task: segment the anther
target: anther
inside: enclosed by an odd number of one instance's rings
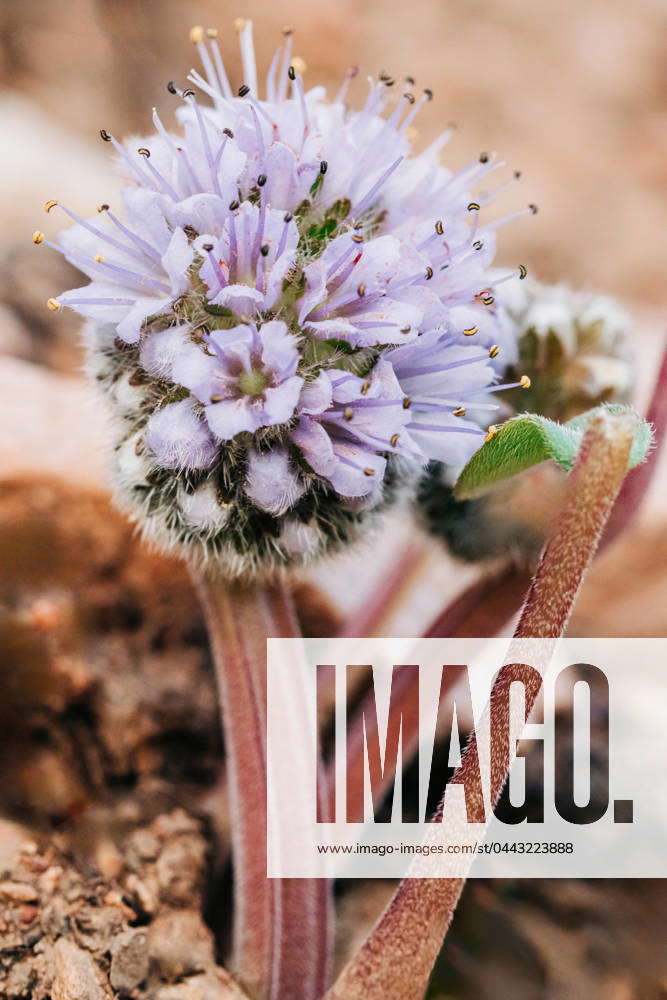
[[[294,28],[289,25],[285,25],[281,30],[284,37],[290,37],[294,32]]]
[[[424,88],[423,93],[426,97],[428,101],[432,101],[433,99],[433,90],[430,88]]]
[[[425,276],[427,280],[430,280],[433,276],[434,272],[432,267],[430,265],[426,267]]]
[[[182,95],[184,99],[186,98],[195,97],[195,92],[193,89],[189,88],[184,90]]]
[[[307,65],[305,61],[302,57],[298,56],[294,56],[292,60],[292,67],[297,75],[303,75],[307,69]]]
[[[359,297],[365,297],[366,287],[364,283],[360,283],[362,284],[359,284],[357,289],[357,293]]]
[[[374,475],[375,474],[375,470],[369,467],[365,467],[363,471],[365,476],[370,477]]]
[[[483,164],[486,164],[489,160],[489,156],[488,152],[481,152],[479,155],[479,162]]]
[[[101,203],[97,208],[97,209],[98,214],[101,214],[107,211],[109,211],[110,207],[108,203]]]
[[[96,254],[94,258],[94,261],[98,263],[104,263],[105,259],[104,255],[100,254]]]
[[[471,327],[463,330],[463,334],[468,337],[471,336],[475,335],[478,331],[478,327],[477,326],[473,326]]]
[[[444,226],[442,221],[438,220],[435,224],[435,232],[439,235],[443,235],[444,233]]]
[[[166,85],[167,91],[173,95],[177,95],[178,91],[174,81],[169,81]]]
[[[291,81],[294,81],[296,78],[296,72],[293,66],[291,64],[288,70],[288,76]]]
[[[500,354],[500,349],[499,345],[495,344],[489,349],[489,357],[494,359]]]
[[[55,207],[59,204],[56,200],[48,200],[44,205],[44,209],[47,214]]]
[[[293,220],[293,216],[291,212],[286,212],[283,218],[284,223],[288,223]]]
[[[403,398],[402,405],[402,409],[406,410],[410,408],[412,402],[411,397],[407,396]]]
[[[232,200],[234,201],[230,202],[228,207],[230,211],[235,211],[238,209],[240,204],[238,200]]]
[[[99,133],[102,140],[106,142],[111,142],[112,138],[111,134],[105,129],[100,129]]]
[[[522,280],[526,278],[527,274],[527,269],[523,264],[519,264],[519,279]]]
[[[257,178],[257,186],[261,188],[262,187],[266,184],[267,180],[267,175],[265,174],[260,174]]]
[[[150,150],[144,147],[142,147],[137,149],[137,153],[142,156],[146,158],[149,158],[151,154],[150,155]]]
[[[204,27],[200,25],[191,27],[189,34],[189,38],[192,43],[195,44],[201,43],[204,39],[206,33]]]
[[[53,298],[49,298],[47,301],[47,306],[49,310],[55,312],[59,312],[62,308],[61,304],[57,299]]]
[[[464,417],[466,414],[466,407],[460,406],[455,409],[452,412],[453,415],[459,417]]]
[[[477,251],[479,251],[483,249],[483,242],[480,240],[478,240],[473,243],[473,248]]]
[[[263,257],[265,257],[268,255],[270,248],[269,244],[265,244],[260,247],[260,252]]]
[[[489,306],[493,304],[494,304],[495,300],[494,296],[490,295],[486,295],[482,297],[482,301],[484,305]]]
[[[528,205],[528,207],[533,215],[537,214],[539,209],[537,205],[533,203],[532,203]]]
[[[360,394],[364,396],[366,395],[370,387],[370,383],[366,381],[366,382],[362,383],[362,385],[360,388]]]
[[[319,171],[321,175],[325,175],[327,171],[328,167],[328,163],[326,160],[322,160],[319,167]]]
[[[406,326],[406,327],[400,329],[400,333],[406,335],[410,333],[412,328],[410,326]]]
[[[467,207],[468,212],[476,211],[480,211],[480,204],[476,202],[470,202]]]
[[[234,20],[234,28],[239,34],[243,30],[246,24],[246,19],[239,17]]]
[[[409,84],[410,86],[414,86],[416,82],[415,78],[412,76],[406,76],[405,78],[405,82]]]
[[[45,234],[40,231],[34,231],[32,238],[32,242],[37,245],[41,244],[45,238]]]
[[[398,433],[394,433],[390,438],[390,442],[391,446],[395,448],[396,447],[399,440],[400,436]]]
[[[531,380],[529,376],[524,374],[520,379],[520,386],[525,389],[531,388]]]
[[[344,420],[348,422],[352,420],[354,413],[353,408],[348,406],[344,409],[343,414]]]
[[[246,84],[242,84],[238,90],[238,96],[241,98],[245,97],[250,91],[250,87]]]
[[[208,243],[202,245],[202,249],[208,253],[209,252],[213,251],[214,247],[214,245],[210,243]]]
[[[403,97],[407,100],[410,105],[414,105],[415,101],[415,99],[414,95],[410,92],[404,92]]]
[[[210,403],[214,404],[222,401],[224,397],[221,395],[215,394],[217,395],[212,395],[210,398]]]
[[[213,40],[218,37],[218,29],[210,27],[207,28],[205,33],[207,38]]]
[[[519,170],[515,170],[513,175],[516,180],[520,179],[523,173]]]
[[[354,234],[353,234],[351,238],[352,242],[357,243],[355,244],[360,244],[364,242],[364,239],[362,235],[356,233]]]
[[[233,139],[234,135],[233,131],[229,128],[224,128],[223,130],[223,134]]]
[[[490,425],[484,438],[485,442],[490,442],[494,438],[497,433],[498,429],[496,425]]]

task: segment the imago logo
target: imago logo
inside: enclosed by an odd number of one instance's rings
[[[446,811],[444,796],[430,814],[428,806],[444,787],[462,786],[468,823],[485,824],[488,820],[486,798],[501,823],[544,823],[544,736],[511,741],[511,700],[513,686],[520,686],[524,706],[527,694],[539,694],[543,678],[536,668],[522,662],[503,665],[494,681],[490,718],[490,796],[484,796],[468,665],[461,664],[441,666],[435,730],[443,734],[438,756],[442,762],[434,769],[435,742],[425,765],[429,775],[425,810],[414,807],[419,801],[421,676],[425,670],[418,664],[392,666],[386,722],[381,733],[379,722],[375,678],[372,665],[344,664],[345,711],[344,746],[345,772],[344,821],[355,824],[369,818],[373,822],[390,822],[398,816],[401,822],[442,822]],[[561,818],[570,823],[595,823],[606,814],[609,803],[609,687],[607,675],[595,665],[584,663],[564,667],[556,677],[554,716],[550,721],[554,744],[554,806]],[[530,755],[538,772],[529,792],[525,782],[521,801],[514,805],[509,794],[502,794],[511,757]],[[336,769],[318,771],[318,823],[337,820]],[[336,665],[316,665],[318,714],[321,718],[336,699]],[[588,773],[588,800],[578,804],[575,796],[575,725],[588,727],[577,734],[587,747],[588,760],[578,762]],[[592,740],[590,710],[582,719],[576,715],[575,688],[584,684],[589,705],[594,691],[596,727]],[[614,822],[632,822],[633,800],[614,801]],[[393,810],[400,761],[411,763],[401,779],[401,803],[398,810]],[[321,802],[329,799],[330,812],[323,811]],[[370,818],[364,804],[370,791]],[[341,752],[334,734],[333,753]],[[450,765],[452,755],[462,762],[457,766]]]
[[[665,867],[661,830],[667,829],[667,804],[663,774],[667,738],[660,693],[667,642],[660,640],[527,640],[518,646],[507,640],[275,640],[268,643],[268,875],[284,877],[504,876],[525,875],[558,876],[663,875]]]

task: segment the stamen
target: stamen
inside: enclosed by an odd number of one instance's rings
[[[490,425],[488,428],[484,438],[485,442],[490,442],[495,436],[497,434],[498,428],[496,425]]]
[[[144,159],[147,167],[165,193],[175,201],[180,201],[179,196],[168,182],[158,170],[154,167],[150,161],[150,150],[144,147],[142,147],[137,150],[138,155],[141,155]]]
[[[190,102],[195,111],[206,159],[209,167],[214,193],[220,197],[222,196],[221,190],[208,135],[198,103],[193,97]]]
[[[382,187],[403,161],[404,157],[400,156],[394,162],[381,176],[368,192],[355,207],[355,212],[360,215],[372,202],[375,197]]]
[[[128,254],[143,263],[145,263],[143,255],[132,247],[125,244],[117,240],[97,227],[91,224],[74,212],[65,206],[57,202],[49,204],[58,206],[67,216],[100,239],[124,253]]]
[[[409,425],[410,428],[434,432],[453,433],[463,433],[481,435],[485,434],[481,429],[474,427],[459,427],[446,425],[422,423],[412,419]]]
[[[520,218],[529,214],[536,215],[538,210],[536,205],[532,204],[524,209],[487,224],[486,224],[484,228],[492,231],[500,228]]]
[[[182,159],[188,173],[191,185],[189,194],[193,194],[201,190],[201,185],[193,169],[186,151],[181,147],[177,147],[173,139],[164,127],[159,117],[155,108],[153,108],[152,118],[157,131],[161,137],[169,147],[174,157],[175,162],[178,169],[178,159]]]
[[[292,213],[287,212],[283,218],[284,224],[280,239],[276,253],[276,260],[281,256],[285,249],[289,228],[289,224],[293,218]]]
[[[116,151],[122,158],[142,186],[152,187],[150,176],[149,176],[131,159],[126,149],[117,141],[113,135],[104,129],[100,129],[100,135],[103,141],[112,143]]]
[[[335,99],[334,103],[345,103],[345,102],[351,81],[358,75],[359,69],[356,65],[347,70],[346,75]]]
[[[233,94],[224,65],[224,64],[217,39],[211,39],[210,45],[217,74],[220,85],[221,91],[225,99],[233,99]]]
[[[494,360],[500,353],[500,349],[499,345],[495,344],[489,349],[489,357]]]
[[[213,253],[214,248],[214,244],[205,244],[201,247],[206,253],[219,283],[221,291],[226,287],[227,282],[219,261],[218,261]]]
[[[214,90],[219,88],[219,81],[208,51],[204,42],[205,38],[215,38],[217,34],[214,28],[205,30],[202,26],[194,26],[190,32],[190,41],[195,44],[208,82]]]
[[[58,312],[62,309],[62,305],[57,299],[53,298],[49,298],[47,301],[47,307],[50,311],[54,312]]]
[[[292,32],[284,37],[286,37],[283,53],[283,57],[278,78],[278,84],[276,98],[277,102],[281,103],[286,99],[289,75],[289,68],[291,59],[293,44],[293,39]]]
[[[240,36],[240,45],[242,64],[243,78],[252,93],[258,95],[256,63],[253,38],[253,26],[251,20],[238,19],[235,23],[235,27]]]

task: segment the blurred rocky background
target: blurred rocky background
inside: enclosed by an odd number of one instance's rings
[[[358,96],[366,73],[410,75],[436,93],[418,121],[420,143],[454,119],[460,127],[448,151],[453,167],[484,150],[496,149],[523,178],[497,203],[498,214],[537,201],[541,212],[503,231],[500,262],[513,266],[521,260],[540,278],[613,294],[630,310],[640,407],[648,397],[664,335],[667,207],[667,8],[662,0],[631,6],[618,0],[491,0],[308,4],[249,0],[243,8],[189,0],[25,0],[0,8],[0,128],[4,137],[0,197],[0,662],[2,668],[0,781],[0,994],[12,1000],[103,1000],[114,996],[148,1000],[223,1000],[237,995],[219,965],[228,944],[231,897],[222,745],[206,639],[187,575],[177,563],[146,551],[111,505],[105,485],[105,416],[81,376],[76,317],[48,312],[45,299],[77,281],[73,269],[29,240],[37,226],[54,235],[59,221],[41,213],[45,200],[57,197],[84,215],[115,197],[117,183],[99,127],[123,134],[147,130],[152,104],[169,120],[168,78],[183,79],[194,58],[187,31],[195,22],[218,27],[232,77],[240,80],[233,18],[253,17],[260,61],[267,61],[286,23],[296,28],[296,52],[308,63],[307,82],[337,87],[346,66],[359,65]],[[432,998],[488,1000],[664,1000],[667,996],[667,960],[664,947],[667,894],[661,882],[523,882],[470,884],[433,982]],[[402,545],[412,550],[412,572],[383,627],[387,634],[417,634],[480,569],[455,562],[421,538],[402,513],[380,546],[324,566],[299,585],[299,604],[307,632],[331,635],[340,619],[360,612]],[[667,635],[667,520],[664,461],[635,526],[598,560],[581,597],[571,630],[586,635]],[[338,961],[342,961],[374,920],[391,887],[361,883],[340,891]],[[527,500],[533,518],[546,524],[552,514]]]

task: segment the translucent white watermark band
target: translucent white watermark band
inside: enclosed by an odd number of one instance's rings
[[[271,639],[268,643],[268,843],[267,872],[270,877],[662,877],[667,875],[666,826],[667,701],[664,696],[667,667],[667,639],[566,639],[556,641],[491,639]],[[510,779],[495,810],[492,800],[510,763]],[[456,771],[470,736],[476,739],[462,772]],[[317,768],[318,742],[329,761],[328,769]],[[524,708],[540,689],[527,724]],[[432,816],[448,783],[440,817]]]

